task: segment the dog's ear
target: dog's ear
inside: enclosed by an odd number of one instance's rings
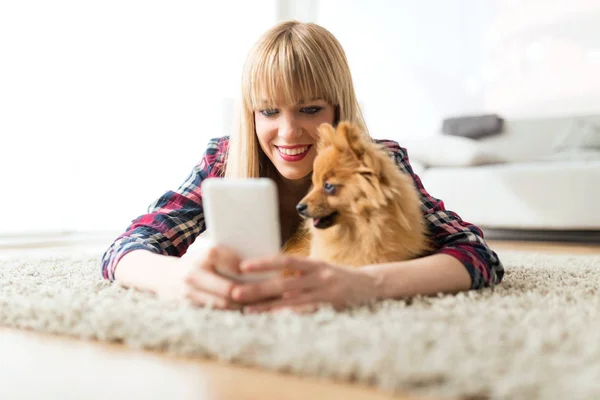
[[[366,148],[364,135],[357,126],[348,122],[341,122],[338,126],[337,130],[338,136],[342,137],[345,142],[346,148],[350,149],[357,159],[361,159],[364,153]]]
[[[349,152],[356,158],[361,159],[366,150],[366,137],[357,126],[346,121],[338,123],[337,129],[330,124],[326,123],[321,124],[318,128],[319,136],[318,150],[331,146],[333,146],[341,152]]]
[[[337,144],[335,143],[340,141],[337,137],[335,129],[331,124],[327,123],[323,123],[317,128],[319,135],[319,140],[317,146],[318,151],[323,150],[321,149]],[[335,147],[339,148],[339,144]]]

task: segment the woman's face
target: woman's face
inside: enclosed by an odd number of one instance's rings
[[[318,137],[317,129],[320,124],[325,123],[334,124],[335,112],[334,107],[323,100],[318,99],[289,106],[278,106],[274,108],[259,109],[254,112],[256,131],[261,148],[282,176],[290,180],[297,180],[305,177],[311,173],[313,168],[313,162],[316,156],[316,144]]]

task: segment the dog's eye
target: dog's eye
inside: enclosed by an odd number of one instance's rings
[[[324,191],[328,194],[332,195],[335,194],[336,188],[336,186],[332,184],[328,183],[325,183],[324,186]]]

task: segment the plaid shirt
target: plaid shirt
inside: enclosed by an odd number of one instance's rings
[[[208,147],[202,159],[193,169],[186,181],[175,191],[168,191],[149,206],[148,213],[133,220],[127,229],[106,250],[101,260],[102,274],[105,279],[114,280],[115,266],[124,255],[134,250],[143,249],[160,254],[181,257],[198,236],[205,230],[205,225],[201,194],[201,183],[205,178],[223,176],[229,141],[228,136],[210,140]],[[438,249],[437,253],[448,254],[462,262],[470,275],[472,280],[471,289],[477,289],[494,285],[501,282],[504,273],[503,266],[496,253],[490,249],[484,240],[482,231],[476,226],[462,220],[455,212],[445,209],[444,203],[428,194],[418,176],[413,172],[406,150],[393,141],[387,140],[375,140],[379,143],[385,145],[401,170],[411,175],[420,193],[422,208],[433,241]]]

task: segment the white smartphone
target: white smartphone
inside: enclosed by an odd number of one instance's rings
[[[201,190],[206,227],[209,241],[212,245],[225,246],[237,252],[242,259],[273,256],[279,253],[281,244],[278,197],[276,184],[269,178],[250,178],[244,179],[222,178],[211,178],[202,182]],[[221,274],[231,279],[242,282],[255,282],[275,276],[278,272],[235,274],[229,271],[216,270]]]

